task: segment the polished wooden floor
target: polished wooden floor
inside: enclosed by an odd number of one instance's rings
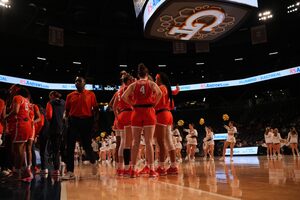
[[[99,176],[95,177],[89,175],[91,172],[90,166],[81,166],[76,169],[77,179],[73,181],[62,182],[61,199],[75,200],[84,199],[92,200],[95,199],[140,199],[144,200],[151,199],[187,199],[191,200],[196,199],[290,199],[297,199],[300,195],[300,159],[295,159],[289,155],[280,160],[267,160],[266,157],[258,157],[234,157],[234,162],[222,162],[217,160],[213,161],[203,161],[199,159],[194,162],[185,162],[180,165],[180,174],[177,176],[169,176],[153,179],[145,177],[141,177],[134,179],[126,178],[122,178],[115,176],[115,169],[110,165],[99,165]]]
[[[0,179],[0,199],[6,200],[7,199],[19,200],[23,199],[54,200],[62,199],[65,200],[83,200],[106,199],[111,200],[126,199],[135,200],[139,199],[144,200],[168,200],[176,200],[222,199],[261,199],[265,200],[284,199],[299,199],[300,193],[300,159],[287,156],[280,160],[268,160],[263,156],[259,157],[255,156],[251,157],[243,156],[245,157],[234,157],[234,162],[227,161],[223,162],[217,160],[213,161],[204,161],[200,158],[193,162],[185,162],[180,165],[180,174],[177,176],[172,176],[160,177],[155,179],[144,177],[140,177],[135,179],[118,177],[115,174],[115,168],[111,165],[103,164],[99,164],[98,169],[98,175],[95,176],[91,175],[92,170],[92,166],[88,165],[81,165],[75,168],[76,180],[59,182],[49,178],[42,178],[37,174],[31,184],[17,182],[9,179]]]

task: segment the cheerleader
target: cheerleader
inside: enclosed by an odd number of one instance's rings
[[[273,144],[273,157],[276,158],[276,153],[278,154],[278,158],[282,158],[282,155],[280,153],[281,143],[282,139],[280,133],[279,133],[277,128],[275,128],[273,132],[272,142]]]
[[[110,149],[112,157],[112,164],[115,165],[115,161],[116,159],[115,155],[116,149],[116,137],[114,132],[112,132],[110,138]]]
[[[292,150],[293,156],[295,159],[297,153],[298,158],[300,155],[299,156],[298,143],[298,134],[295,128],[296,127],[292,127],[290,130],[289,134],[288,132],[288,137],[287,141],[288,141]]]
[[[187,144],[187,155],[185,159],[186,160],[196,161],[195,160],[195,152],[197,144],[197,141],[198,133],[196,129],[194,129],[194,124],[192,123],[189,124],[189,129],[184,129],[184,132],[186,132],[189,134],[186,136]]]
[[[100,154],[100,160],[98,161],[102,161],[102,164],[105,164],[107,153],[107,142],[103,137],[101,141]]]
[[[226,149],[230,144],[230,161],[233,161],[233,149],[236,142],[236,140],[234,136],[235,133],[237,133],[237,129],[234,125],[234,123],[235,122],[231,121],[229,122],[229,126],[225,125],[224,127],[227,131],[228,135],[227,134],[227,139],[224,143],[223,150],[223,156],[219,159],[222,161],[226,160],[225,159]]]
[[[265,131],[264,138],[265,138],[265,142],[267,146],[267,159],[273,158],[272,157],[273,144],[272,140],[273,134],[273,129],[272,129],[269,127],[267,127]]]
[[[176,151],[176,155],[178,162],[180,162],[181,164],[182,160],[182,154],[181,156],[182,145],[182,138],[179,131],[177,127],[175,127],[175,129],[173,131],[173,140],[175,145]]]
[[[142,133],[140,144],[139,153],[139,157],[140,161],[144,162],[145,160],[145,139],[143,134]]]
[[[203,140],[203,141],[206,145],[205,153],[206,151],[209,156],[210,156],[210,160],[214,160],[214,144],[215,146],[214,139],[214,134],[211,127],[205,127],[206,135],[206,136]],[[206,154],[205,156],[205,161],[206,159]]]

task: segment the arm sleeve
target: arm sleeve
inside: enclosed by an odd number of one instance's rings
[[[190,133],[190,130],[188,129],[183,129],[184,132]]]

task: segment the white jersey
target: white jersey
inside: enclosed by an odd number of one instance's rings
[[[267,144],[274,143],[272,141],[273,133],[271,132],[266,133],[268,134],[264,134],[265,142]]]
[[[197,139],[198,133],[196,129],[193,129],[192,131],[189,129],[184,129],[185,132],[188,132],[188,135],[186,137],[187,140],[187,144],[193,145],[197,145]]]
[[[286,140],[290,143],[295,144],[296,143],[297,145],[298,141],[298,134],[293,135],[293,133],[292,135],[290,131],[288,134],[288,139]]]
[[[279,144],[281,139],[282,139],[279,132],[278,134],[277,132],[277,136],[274,136],[273,134],[272,140],[273,144]]]

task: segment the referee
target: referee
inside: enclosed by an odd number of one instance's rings
[[[82,77],[76,77],[75,84],[77,90],[72,92],[67,95],[66,102],[66,116],[69,120],[69,130],[67,138],[67,172],[62,178],[66,180],[75,179],[74,172],[74,152],[76,140],[80,140],[83,147],[86,153],[87,157],[94,166],[93,169],[93,174],[97,173],[97,171],[95,159],[96,159],[91,146],[92,133],[93,127],[97,127],[98,109],[96,97],[94,93],[85,89],[86,80]]]

